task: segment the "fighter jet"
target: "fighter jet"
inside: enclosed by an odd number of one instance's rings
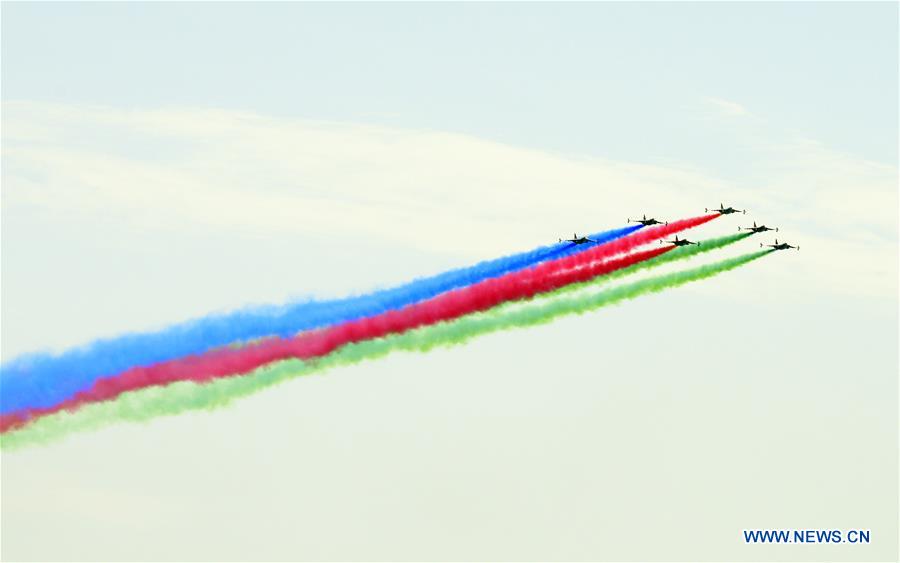
[[[717,212],[721,215],[725,215],[739,212],[745,214],[747,210],[738,210],[732,207],[725,208],[721,202],[720,204],[720,208],[717,209],[715,208],[711,210],[709,209],[704,209],[707,213],[711,211]]]
[[[593,240],[586,237],[580,237],[575,233],[573,233],[573,239],[559,239],[559,242],[570,242],[576,245],[584,244],[590,242],[597,242]]]
[[[754,233],[758,233],[768,231],[773,231],[778,232],[778,228],[773,229],[763,225],[757,226],[754,220],[753,227],[738,227],[738,231],[745,230],[750,231]]]
[[[778,243],[777,239],[775,239],[775,245],[764,245],[760,242],[760,247],[767,246],[765,247],[770,247],[777,251],[777,250],[796,249],[799,251],[799,246],[793,246],[787,243]]]
[[[631,220],[629,217],[628,222],[633,222],[640,223],[645,226],[648,226],[656,224],[668,224],[668,222],[662,222],[653,218],[648,219],[645,214],[644,214],[642,219]]]
[[[701,243],[697,242],[692,242],[686,239],[681,239],[676,235],[674,240],[666,241],[660,241],[661,244],[665,243],[669,243],[679,247],[693,244],[698,245]]]

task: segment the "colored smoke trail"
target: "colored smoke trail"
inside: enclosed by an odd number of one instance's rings
[[[243,342],[269,336],[289,337],[299,332],[378,314],[424,300],[448,291],[529,267],[544,261],[572,255],[594,247],[597,243],[579,244],[560,243],[480,263],[363,295],[338,299],[306,302],[280,307],[258,307],[210,316],[180,324],[152,333],[134,334],[103,340],[57,355],[39,354],[20,357],[0,367],[0,382],[4,388],[0,400],[0,414],[31,408],[52,406],[80,391],[87,389],[99,378],[113,375],[137,366],[143,366],[201,353],[237,342]],[[595,242],[605,243],[638,231],[643,225],[636,225],[589,235]]]
[[[276,338],[249,345],[239,351],[229,350],[214,350],[202,356],[196,356],[130,369],[120,374],[97,379],[85,389],[66,395],[61,390],[61,381],[52,381],[45,391],[34,382],[32,389],[44,398],[39,404],[48,405],[47,394],[63,398],[47,406],[36,406],[26,403],[26,407],[0,415],[0,431],[17,421],[32,415],[45,414],[63,408],[72,408],[81,403],[108,399],[122,392],[144,386],[163,384],[188,378],[199,380],[251,371],[263,363],[293,357],[307,357],[330,351],[335,346],[328,344],[321,348],[322,352],[299,351],[308,335],[298,339]],[[507,296],[506,298],[525,298],[541,291],[550,291],[568,283],[574,283],[630,265],[627,258],[610,268],[597,262],[621,254],[641,245],[710,221],[720,215],[710,214],[641,230],[570,256],[545,262],[528,269],[485,280],[470,286],[451,291],[407,307],[425,304],[432,300],[449,299],[451,308],[461,305],[453,301],[462,297],[473,301],[474,308],[462,311],[464,315],[499,303],[492,294],[500,287],[508,289],[517,283],[523,284],[525,291],[518,297]],[[434,308],[425,307],[423,318],[403,330],[449,318]],[[366,319],[382,318],[393,319],[394,310],[374,316],[347,322],[344,326],[367,331]],[[559,275],[561,270],[576,269],[568,278]],[[653,256],[652,250],[637,254],[643,259]],[[539,279],[545,288],[531,292],[530,287],[540,287]],[[350,338],[338,344],[359,338],[352,334]],[[334,336],[333,332],[325,330],[326,336]],[[4,386],[4,398],[10,390]]]
[[[585,258],[591,251],[540,265],[534,268],[483,281],[474,285],[449,292],[428,300],[382,314],[337,325],[330,328],[304,333],[289,339],[274,338],[235,349],[220,349],[206,354],[129,370],[121,374],[96,381],[92,387],[54,406],[9,413],[0,416],[0,432],[24,423],[29,419],[65,409],[74,410],[84,404],[110,400],[125,392],[148,386],[164,385],[183,380],[203,381],[246,373],[270,362],[292,358],[305,359],[322,356],[346,344],[402,332],[491,308],[503,302],[530,298],[537,294],[555,290],[571,283],[582,282],[673,250],[672,245],[637,252],[600,262],[586,262]]]
[[[686,259],[724,247],[749,237],[755,233],[741,233],[703,240],[702,244],[678,247],[669,252],[608,274],[601,279],[596,280],[599,284],[630,275],[637,272],[656,267],[672,262]],[[584,284],[573,284],[559,290],[560,294],[579,290]]]
[[[396,351],[410,351],[425,352],[437,347],[461,344],[481,335],[503,330],[523,328],[548,323],[562,316],[585,313],[630,299],[712,277],[741,266],[772,252],[764,250],[683,271],[656,277],[585,296],[567,297],[561,296],[568,288],[541,296],[540,300],[524,307],[502,306],[486,312],[384,338],[349,344],[329,355],[309,361],[289,360],[267,365],[244,377],[220,379],[204,384],[181,382],[165,387],[147,388],[124,394],[114,401],[87,405],[76,413],[62,412],[38,419],[24,427],[0,436],[0,446],[9,449],[50,442],[77,432],[93,430],[121,421],[142,422],[158,417],[176,415],[187,411],[219,408],[239,399],[296,377],[382,357]]]

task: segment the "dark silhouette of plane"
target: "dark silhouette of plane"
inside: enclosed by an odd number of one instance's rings
[[[656,224],[668,224],[668,222],[662,222],[653,218],[648,219],[645,214],[644,214],[642,219],[631,220],[629,217],[628,222],[633,222],[640,223],[645,226],[648,226]]]
[[[721,215],[725,215],[739,212],[745,214],[747,210],[738,210],[732,207],[725,208],[721,202],[720,204],[720,208],[717,209],[715,208],[711,210],[709,209],[705,209],[705,212],[709,212],[712,211],[717,212]]]
[[[584,244],[590,242],[597,242],[593,240],[586,237],[578,237],[576,233],[573,233],[573,239],[559,239],[559,242],[570,242],[576,245]]]
[[[777,250],[796,249],[799,251],[799,246],[793,246],[787,243],[778,243],[777,239],[775,239],[775,245],[764,245],[760,242],[760,247],[766,246],[772,248],[777,251]]]
[[[681,239],[676,235],[674,240],[666,241],[660,241],[661,244],[666,243],[670,243],[677,247],[689,245],[693,244],[695,245],[699,245],[699,242],[692,242],[686,239]]]
[[[773,229],[763,225],[758,227],[754,220],[753,227],[738,227],[738,231],[745,230],[750,231],[754,233],[758,233],[768,231],[773,231],[778,232],[778,228]]]

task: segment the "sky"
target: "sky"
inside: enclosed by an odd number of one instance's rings
[[[748,209],[747,216],[723,217],[689,234],[701,238],[731,233],[755,220],[779,228],[778,239],[801,245],[711,280],[545,327],[493,335],[461,348],[393,357],[283,384],[223,410],[113,427],[38,448],[2,453],[3,560],[269,559],[888,560],[897,555],[898,191],[898,6],[894,3],[419,3],[95,3],[2,4],[2,359],[40,350],[59,350],[123,332],[145,330],[244,305],[359,292],[555,241],[560,236],[612,228],[641,213],[676,220],[722,203]],[[756,528],[871,528],[874,540],[869,546],[746,546],[739,532]],[[740,255],[771,236],[727,250]]]

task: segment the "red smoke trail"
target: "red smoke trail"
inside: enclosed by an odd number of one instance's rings
[[[604,259],[624,253],[644,244],[663,238],[708,222],[721,216],[717,213],[671,222],[667,224],[643,229],[621,238],[595,246],[587,250],[560,259],[542,263],[532,269],[532,271],[541,271],[554,270],[578,267],[583,264]]]
[[[188,380],[199,382],[246,373],[270,362],[291,358],[308,359],[325,355],[345,344],[405,331],[490,308],[506,301],[531,297],[540,292],[551,291],[569,284],[590,279],[663,254],[675,247],[667,246],[638,252],[602,262],[593,262],[581,267],[542,275],[531,269],[512,279],[496,278],[471,286],[446,293],[432,299],[379,315],[337,325],[327,329],[303,333],[293,338],[274,338],[236,349],[221,349],[213,352],[128,370],[118,375],[98,380],[91,388],[56,406],[7,414],[0,417],[0,433],[20,426],[35,418],[65,409],[75,410],[83,404],[113,399],[122,393],[140,388]]]
[[[27,423],[31,419],[63,410],[74,410],[84,404],[112,399],[125,392],[145,387],[187,380],[201,382],[246,373],[270,362],[291,358],[308,359],[324,355],[348,343],[381,337],[488,309],[506,301],[524,299],[574,283],[585,281],[663,254],[675,247],[668,246],[637,252],[617,258],[608,258],[632,249],[637,246],[706,222],[719,215],[715,214],[676,222],[645,230],[568,257],[461,288],[409,306],[371,317],[341,324],[325,329],[303,333],[295,337],[270,339],[238,349],[222,349],[204,354],[128,370],[118,375],[98,380],[92,387],[55,406],[7,414],[0,417],[0,433]]]

